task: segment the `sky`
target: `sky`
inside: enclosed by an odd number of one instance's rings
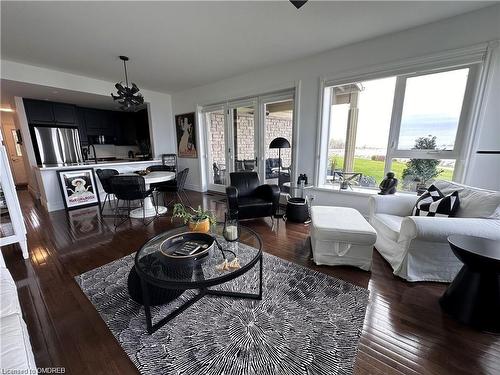
[[[458,122],[463,100],[468,72],[468,68],[451,71],[424,75],[407,78],[399,142],[399,149],[409,149],[413,147],[416,138],[429,135],[437,135],[437,143],[439,148],[453,148]],[[388,141],[396,81],[396,77],[387,78],[361,82],[364,88],[360,95],[359,102],[358,129],[356,143],[356,147],[386,148]],[[349,104],[332,106],[330,139],[345,139]]]

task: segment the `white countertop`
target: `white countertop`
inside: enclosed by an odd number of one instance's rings
[[[40,166],[35,167],[41,171],[48,171],[68,169],[84,168],[85,167],[99,168],[109,166],[123,165],[140,164],[153,164],[160,163],[163,161],[160,159],[142,160],[130,159],[128,160],[121,160],[101,162],[96,163],[92,161],[85,162],[81,163],[74,163],[70,165],[63,165],[65,166],[58,165],[52,166],[53,165]]]

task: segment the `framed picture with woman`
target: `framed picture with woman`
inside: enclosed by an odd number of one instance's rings
[[[94,171],[91,167],[86,169],[58,170],[59,182],[66,210],[67,209],[80,208],[100,204],[99,195]]]
[[[178,151],[178,157],[185,158],[197,158],[196,136],[195,131],[196,131],[195,114],[193,111],[192,113],[180,114],[175,116],[176,128]]]

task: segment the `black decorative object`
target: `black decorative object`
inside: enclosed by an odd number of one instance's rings
[[[299,9],[306,3],[307,3],[308,0],[301,0],[297,1],[293,0],[290,0],[291,3],[298,9]]]
[[[299,223],[304,223],[309,220],[310,216],[309,215],[309,211],[307,202],[305,198],[291,198],[287,200],[286,213],[286,217],[285,215],[286,220]]]
[[[448,241],[455,256],[462,261],[464,265],[439,301],[442,309],[456,319],[477,329],[500,334],[500,241],[463,235],[453,235],[448,237]]]
[[[127,73],[126,62],[130,59],[126,56],[118,56],[123,62],[124,66],[125,78],[125,86],[123,85],[123,81],[115,84],[117,91],[117,95],[111,94],[113,100],[118,101],[121,105],[121,110],[134,111],[136,106],[144,104],[144,99],[141,93],[139,93],[139,89],[135,83],[131,83],[131,87],[129,87],[128,77]]]
[[[379,195],[386,195],[395,194],[396,192],[396,188],[398,184],[398,180],[393,172],[388,172],[386,176],[382,181],[379,186],[380,190]]]
[[[304,185],[308,185],[308,178],[306,174],[299,174],[299,176],[297,180],[297,185],[300,186],[301,184],[302,181]]]

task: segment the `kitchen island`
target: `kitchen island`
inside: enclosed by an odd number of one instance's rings
[[[35,173],[39,192],[39,196],[41,203],[49,212],[64,209],[64,201],[59,183],[57,171],[64,170],[91,169],[105,169],[110,168],[115,169],[120,173],[129,173],[140,170],[143,170],[152,165],[159,165],[162,163],[161,159],[143,160],[120,160],[100,162],[89,161],[82,163],[74,163],[70,165],[43,165],[35,168]],[[105,193],[96,174],[97,187],[99,192],[100,200],[103,201]]]

